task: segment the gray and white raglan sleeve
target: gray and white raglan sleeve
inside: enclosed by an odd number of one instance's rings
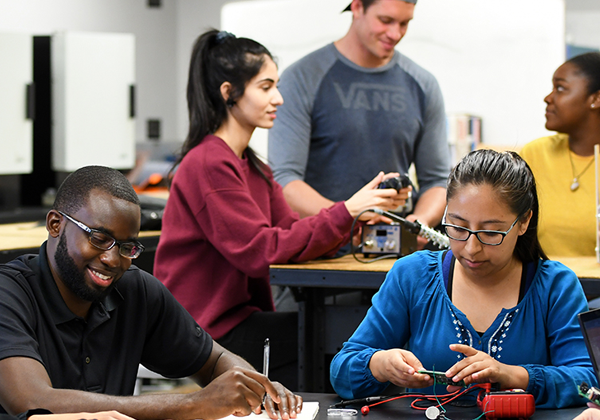
[[[268,135],[268,161],[272,169],[275,180],[284,187],[290,182],[296,180],[304,180],[308,160],[311,137],[311,124],[313,104],[321,81],[328,70],[335,61],[335,56],[329,53],[329,48],[335,48],[331,44],[308,55],[298,61],[285,70],[281,76],[278,87],[284,99],[284,104],[278,107],[276,120]]]

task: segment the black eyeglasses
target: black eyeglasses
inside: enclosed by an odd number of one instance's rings
[[[446,214],[447,208],[441,223],[445,230],[448,237],[451,239],[464,242],[468,240],[473,233],[481,243],[485,245],[497,246],[501,244],[506,236],[512,229],[520,218],[522,216],[518,216],[507,231],[483,230],[471,230],[467,228],[445,223]]]
[[[99,249],[106,251],[111,249],[116,245],[118,245],[119,253],[122,256],[129,259],[136,259],[144,250],[144,246],[138,242],[124,242],[118,241],[108,234],[99,230],[91,228],[61,211],[57,211],[63,216],[89,234],[88,239],[90,244]]]

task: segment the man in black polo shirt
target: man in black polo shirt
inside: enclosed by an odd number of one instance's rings
[[[39,255],[26,255],[0,267],[0,404],[8,413],[15,414],[42,407],[55,413],[115,410],[138,419],[216,419],[230,414],[245,415],[260,409],[264,394],[268,394],[264,404],[271,418],[277,418],[274,407],[278,406],[284,418],[294,418],[303,400],[278,383],[272,383],[243,360],[218,345],[177,302],[160,281],[130,263],[144,249],[137,240],[140,223],[140,208],[137,196],[126,178],[116,170],[98,166],[81,168],[69,176],[59,189],[53,209],[47,215],[48,240],[41,246]],[[205,388],[190,394],[147,395],[132,397],[139,363],[167,377],[190,377]]]

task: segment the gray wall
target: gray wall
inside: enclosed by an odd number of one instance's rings
[[[187,67],[192,44],[198,34],[210,27],[220,27],[220,8],[233,0],[164,0],[161,8],[148,8],[144,0],[0,0],[0,32],[22,32],[43,35],[62,30],[116,32],[132,32],[136,38],[136,76],[138,88],[138,118],[136,126],[136,139],[143,142],[146,138],[146,118],[159,118],[162,122],[162,139],[169,141],[180,141],[184,139],[187,128],[187,117],[185,94]],[[583,46],[600,47],[600,0],[566,0],[566,24],[567,42]]]
[[[136,130],[136,141],[143,141],[146,137],[146,119],[159,118],[162,122],[162,139],[170,141],[183,139],[185,131],[185,104],[183,96],[185,91],[185,71],[190,47],[194,38],[203,28],[219,25],[220,9],[224,1],[212,0],[164,0],[161,8],[148,8],[145,0],[0,0],[0,32],[29,33],[35,35],[47,35],[60,31],[125,32],[134,34],[136,39],[137,117]]]
[[[187,107],[185,97],[189,60],[191,51],[194,41],[199,34],[210,28],[220,28],[221,10],[222,6],[233,0],[177,0],[177,67],[176,71],[177,95],[177,138],[183,140],[187,133]]]
[[[221,7],[235,0],[164,0],[161,8],[147,8],[147,0],[0,0],[0,32],[13,32],[46,35],[62,30],[79,31],[122,32],[133,33],[136,38],[136,67],[138,114],[136,126],[136,141],[146,143],[146,119],[159,118],[162,122],[162,140],[168,142],[182,142],[187,132],[187,116],[185,93],[189,55],[195,38],[209,27],[219,28],[221,24]],[[600,0],[566,0],[566,39],[568,43],[600,49]],[[19,186],[18,176],[0,176],[0,209],[9,205],[18,194]]]

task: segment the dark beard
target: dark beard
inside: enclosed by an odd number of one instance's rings
[[[86,284],[84,272],[79,269],[72,258],[69,254],[66,238],[63,231],[60,237],[54,258],[58,272],[64,285],[76,296],[80,299],[91,302],[101,299],[111,291],[115,284],[115,282],[105,289],[98,290],[90,287]]]

